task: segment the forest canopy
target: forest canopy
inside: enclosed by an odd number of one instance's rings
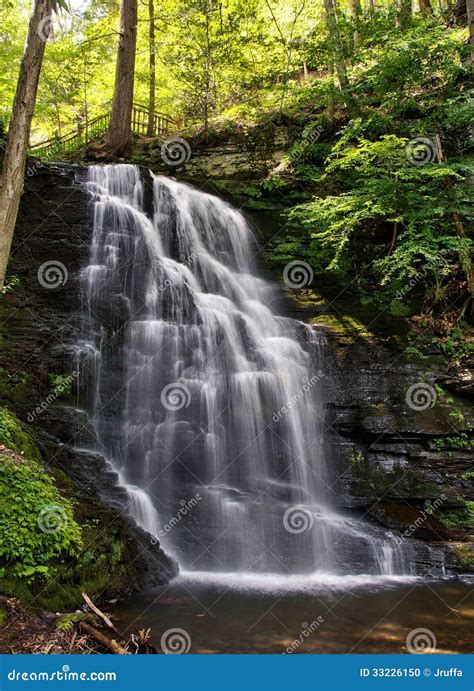
[[[281,232],[266,253],[277,266],[302,257],[317,271],[328,271],[346,285],[349,281],[361,290],[367,303],[386,305],[394,315],[451,310],[450,322],[458,322],[472,314],[473,279],[471,245],[468,231],[472,213],[472,99],[472,38],[469,33],[468,9],[463,0],[362,2],[358,0],[140,0],[75,0],[57,7],[48,32],[31,130],[31,143],[78,130],[94,118],[110,111],[114,97],[117,49],[125,5],[132,9],[134,69],[133,102],[152,112],[164,113],[186,137],[214,131],[221,139],[233,131],[280,124],[289,128],[293,142],[280,164],[252,189],[253,202],[278,193],[287,205],[287,234]],[[28,0],[1,0],[0,116],[3,132],[7,129],[21,61],[30,8]],[[404,290],[410,280],[415,280],[415,290]],[[137,156],[137,160],[146,164],[146,156]]]

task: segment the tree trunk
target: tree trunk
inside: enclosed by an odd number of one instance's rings
[[[456,0],[454,7],[454,16],[456,24],[461,26],[465,26],[467,22],[467,4],[466,0]]]
[[[474,0],[467,0],[466,6],[467,12],[467,18],[469,29],[470,42],[471,50],[471,67],[474,71]]]
[[[341,89],[344,89],[348,87],[348,81],[346,67],[342,53],[342,49],[334,4],[334,0],[324,0],[326,25],[329,33],[329,45],[339,83]]]
[[[121,0],[120,11],[120,35],[118,48],[114,92],[111,117],[106,140],[106,148],[112,153],[119,156],[125,153],[129,147],[131,135],[131,117],[132,111],[137,28],[137,0]]]
[[[397,0],[397,27],[401,28],[405,27],[408,21],[412,14],[412,0]]]
[[[212,18],[212,13],[214,9],[212,0],[210,0],[205,11],[205,24],[206,28],[205,39],[205,46],[204,50],[205,54],[204,81],[203,108],[203,118],[204,130],[207,131],[209,123],[209,114],[211,82],[211,55],[210,26]]]
[[[360,19],[362,12],[360,0],[349,0],[349,6],[351,17],[354,23],[354,35],[353,33],[354,47],[357,48],[360,44],[360,36],[359,31]]]
[[[35,0],[33,14],[30,21],[26,45],[21,65],[9,130],[0,183],[0,287],[3,287],[8,260],[21,196],[23,189],[26,156],[29,143],[31,125],[46,42],[52,27],[52,12],[50,0]]]
[[[419,8],[421,13],[425,16],[427,16],[433,14],[433,11],[432,6],[430,0],[418,0]]]
[[[148,0],[149,16],[149,116],[147,130],[147,134],[150,138],[155,135],[154,128],[155,97],[156,83],[156,63],[155,52],[156,48],[155,43],[155,27],[154,23],[155,19],[154,4],[154,0]]]
[[[328,105],[327,112],[329,120],[332,121],[335,115],[335,108],[334,95],[332,87],[328,97]],[[332,59],[330,59],[330,63],[328,67],[328,70],[331,77],[331,88],[334,84],[334,64]]]

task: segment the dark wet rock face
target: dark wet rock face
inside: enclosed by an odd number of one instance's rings
[[[410,537],[438,543],[448,540],[468,540],[472,530],[472,501],[474,497],[472,474],[474,457],[470,440],[474,418],[467,397],[446,396],[436,384],[442,371],[436,360],[420,366],[409,362],[400,348],[373,336],[338,334],[328,329],[328,358],[330,374],[327,378],[328,420],[330,439],[330,456],[335,469],[335,500],[340,506],[361,511],[386,527]]]
[[[91,200],[80,184],[85,172],[84,168],[69,166],[49,166],[30,163],[25,180],[25,187],[16,228],[9,273],[18,281],[13,290],[7,293],[3,302],[0,357],[0,382],[2,401],[14,411],[34,432],[47,464],[53,473],[62,471],[76,483],[84,506],[90,502],[91,512],[97,497],[109,508],[101,513],[106,531],[108,522],[119,524],[130,560],[129,580],[124,590],[128,592],[159,583],[165,583],[177,573],[177,565],[163,551],[157,541],[117,510],[123,505],[123,491],[117,484],[117,477],[101,454],[88,450],[96,446],[94,430],[79,398],[79,390],[87,390],[87,371],[82,372],[80,382],[75,356],[81,337],[81,322],[82,300],[79,274],[88,261],[91,236]]]

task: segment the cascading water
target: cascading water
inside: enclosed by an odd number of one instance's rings
[[[196,572],[297,575],[321,573],[400,573],[404,567],[394,542],[352,519],[333,512],[328,499],[330,481],[322,449],[323,408],[320,395],[323,365],[317,335],[308,326],[273,313],[277,292],[256,274],[252,257],[256,246],[251,230],[240,213],[221,200],[169,179],[151,176],[145,183],[135,165],[91,166],[86,184],[94,199],[94,230],[89,265],[84,272],[86,350],[95,354],[89,406],[98,441],[127,493],[124,507],[176,557],[183,570]],[[363,556],[358,567],[346,562],[347,546]]]

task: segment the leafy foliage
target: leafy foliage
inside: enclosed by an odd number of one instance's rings
[[[353,285],[359,289],[362,303],[372,302],[396,315],[408,315],[419,308],[419,299],[428,310],[461,299],[460,310],[470,272],[470,250],[472,242],[466,231],[472,218],[472,190],[469,181],[474,172],[472,161],[468,157],[467,122],[472,116],[472,104],[459,87],[465,75],[462,60],[464,49],[462,34],[458,29],[448,30],[440,20],[415,18],[405,30],[394,27],[388,14],[366,22],[381,34],[378,38],[367,36],[356,57],[348,48],[347,59],[352,63],[352,109],[357,103],[358,116],[354,116],[335,133],[328,147],[326,133],[307,146],[308,130],[304,131],[289,153],[287,164],[269,179],[265,189],[278,188],[278,180],[305,185],[310,200],[288,210],[292,233],[274,242],[269,258],[280,264],[296,259],[305,259],[318,272],[330,271],[341,283]],[[452,291],[453,278],[460,286]]]
[[[0,494],[1,498],[0,527],[0,577],[15,577],[29,579],[33,577],[52,575],[61,561],[68,557],[77,556],[82,545],[81,530],[74,517],[72,505],[69,500],[61,496],[52,479],[44,470],[38,462],[14,453],[0,452]],[[16,421],[11,427],[8,422],[14,416],[6,417],[3,410],[1,434],[2,441],[18,447],[19,440]],[[42,513],[53,511],[59,519],[54,528],[44,530],[41,520]],[[26,448],[30,448],[31,442]]]

